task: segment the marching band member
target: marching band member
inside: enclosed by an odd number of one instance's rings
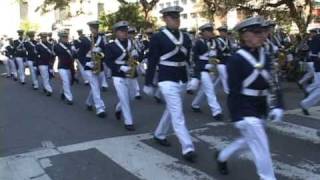
[[[28,30],[27,35],[29,39],[23,43],[26,49],[27,53],[27,64],[29,68],[31,76],[32,81],[33,89],[37,90],[39,88],[39,84],[36,71],[37,64],[36,66],[37,61],[37,57],[36,46],[37,42],[34,38],[35,36],[35,32],[33,31],[29,31]]]
[[[195,46],[193,48],[193,59],[195,63],[195,72],[196,76],[200,79],[201,83],[201,87],[198,92],[197,96],[195,98],[192,103],[192,109],[195,111],[200,111],[200,104],[203,98],[202,97],[206,96],[212,113],[213,118],[216,120],[222,120],[222,112],[220,104],[218,103],[213,82],[217,79],[216,75],[211,75],[216,68],[218,62],[214,62],[217,55],[217,50],[216,43],[213,37],[213,30],[214,28],[212,23],[208,23],[203,25],[199,28],[201,32],[201,37],[195,42]]]
[[[21,84],[25,84],[25,68],[24,63],[27,53],[26,55],[26,50],[24,46],[24,32],[23,30],[19,30],[17,31],[19,38],[15,40],[14,40],[13,44],[15,52],[15,59],[18,67],[18,77]]]
[[[141,72],[145,75],[148,62],[150,45],[150,41],[154,33],[152,27],[148,27],[145,31],[146,37],[143,41],[143,47],[144,47],[143,51],[144,51],[143,55],[143,59],[141,63],[140,64],[140,69],[142,69]],[[153,98],[154,96],[155,101],[160,104],[162,103],[162,97],[161,92],[159,88],[155,88],[155,92]],[[157,69],[154,79],[154,84],[157,84],[158,80],[157,78],[158,74],[158,70]]]
[[[314,75],[314,82],[306,89],[311,89],[307,91],[309,92],[308,96],[305,99],[301,101],[300,105],[302,109],[303,114],[308,115],[310,115],[308,109],[313,106],[320,101],[320,35],[314,35],[313,37],[308,44],[309,48],[309,58],[313,61]]]
[[[228,105],[232,120],[240,131],[241,137],[236,140],[221,151],[216,154],[218,170],[221,174],[228,174],[228,170],[227,161],[230,156],[238,150],[243,149],[249,149],[254,157],[254,162],[256,166],[257,173],[261,179],[275,180],[276,179],[274,174],[267,136],[264,127],[262,118],[266,116],[268,107],[267,96],[270,96],[270,110],[267,118],[273,121],[281,121],[283,115],[281,95],[280,90],[275,78],[274,68],[274,64],[264,51],[263,44],[265,40],[264,27],[262,27],[264,22],[263,18],[258,16],[246,19],[239,23],[235,28],[239,33],[241,43],[241,47],[230,59],[227,64],[228,82],[230,90],[228,97]]]
[[[11,75],[13,77],[14,81],[17,81],[17,76],[18,78],[16,65],[14,59],[14,54],[13,39],[11,38],[8,39],[8,44],[5,48],[5,54],[8,58],[8,62]]]
[[[124,118],[125,129],[129,131],[134,131],[135,129],[134,127],[132,113],[130,105],[130,101],[135,97],[136,93],[135,83],[136,83],[137,66],[132,64],[130,61],[134,61],[138,62],[138,53],[131,41],[128,37],[128,21],[121,21],[114,24],[113,28],[116,38],[113,42],[107,45],[105,53],[106,55],[105,61],[110,68],[112,72],[112,77],[119,101],[116,106],[115,113],[116,119],[121,120],[121,113]]]
[[[73,103],[73,98],[71,90],[72,81],[74,80],[74,75],[75,71],[74,66],[74,54],[72,50],[71,43],[69,43],[69,33],[66,31],[62,31],[58,32],[59,40],[54,46],[54,51],[56,55],[58,58],[58,71],[60,75],[60,77],[62,81],[62,90],[61,99],[66,101],[67,105],[72,105]]]
[[[39,34],[41,39],[39,43],[36,46],[36,50],[38,54],[37,63],[39,72],[42,80],[42,84],[45,92],[47,96],[51,96],[53,91],[50,82],[50,76],[49,72],[50,68],[50,65],[54,63],[55,62],[51,62],[54,61],[55,55],[53,51],[52,52],[53,49],[52,44],[48,42],[47,37],[47,33],[43,32]]]
[[[135,39],[135,36],[137,31],[135,27],[129,27],[128,32],[128,37],[131,42],[133,46],[136,50],[138,54],[138,60],[141,61],[141,57],[143,52],[143,44],[140,43],[139,40]],[[137,77],[136,76],[133,80],[134,82],[133,86],[134,86],[136,92],[135,97],[135,99],[141,99],[140,87],[138,81]]]
[[[219,75],[219,78],[222,84],[224,92],[227,94],[228,94],[229,90],[227,85],[227,81],[226,64],[228,59],[231,55],[231,49],[232,51],[231,43],[228,38],[228,27],[224,25],[218,28],[217,29],[219,33],[219,37],[216,38],[217,46],[219,51],[218,52],[218,57],[220,61],[220,62],[217,66],[218,71]]]
[[[166,139],[171,124],[182,146],[182,154],[184,159],[190,162],[194,162],[196,157],[193,143],[190,135],[185,123],[185,117],[183,113],[182,97],[185,92],[188,78],[186,67],[188,63],[191,49],[191,41],[187,35],[179,30],[180,22],[180,14],[183,10],[183,7],[175,6],[165,8],[160,11],[163,15],[163,19],[167,26],[163,28],[151,38],[149,54],[150,53],[148,61],[148,66],[144,91],[147,95],[152,96],[154,95],[153,81],[157,65],[159,67],[158,76],[158,85],[166,102],[166,108],[162,117],[154,134],[154,140],[164,146],[170,146],[170,143]]]
[[[90,49],[86,49],[86,53],[85,64],[85,71],[86,71],[91,89],[87,98],[86,105],[87,103],[87,108],[90,112],[93,108],[94,105],[96,110],[96,115],[101,118],[103,118],[106,116],[105,109],[105,105],[102,99],[101,94],[101,85],[102,79],[101,79],[103,72],[103,65],[102,63],[104,55],[103,51],[105,47],[105,43],[102,36],[100,35],[99,34],[99,21],[92,21],[87,23],[89,26],[91,33],[91,37],[90,42],[91,44]]]
[[[77,62],[78,68],[79,70],[85,85],[89,85],[89,81],[86,73],[84,68],[85,64],[86,52],[91,48],[90,45],[90,39],[84,35],[83,30],[79,29],[81,30],[77,30],[78,36],[79,36],[78,39],[74,40],[73,44],[75,48],[74,51],[76,52],[76,56],[78,60]]]
[[[315,73],[314,64],[314,57],[310,56],[310,53],[307,58],[307,71],[301,79],[299,80],[298,85],[300,89],[305,90],[306,90],[308,81],[313,78]],[[310,32],[310,36],[307,42],[307,45],[309,48],[310,51],[310,46],[314,46],[313,43],[315,38],[317,38],[316,30],[315,29],[311,29]],[[310,87],[312,87],[311,85]]]

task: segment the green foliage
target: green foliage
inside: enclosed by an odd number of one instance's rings
[[[25,32],[33,30],[33,31],[37,31],[39,28],[40,27],[39,24],[35,23],[32,22],[28,20],[23,20],[25,21],[22,21],[20,25],[20,29],[24,30]]]
[[[144,17],[141,13],[139,3],[128,3],[126,4],[121,4],[118,11],[114,13],[108,14],[102,14],[99,19],[102,23],[102,30],[107,31],[113,30],[112,29],[112,27],[116,22],[124,20],[128,21],[131,26],[135,26],[138,30],[145,27],[149,25],[149,23],[147,22],[145,22]],[[154,23],[154,21],[150,23]]]

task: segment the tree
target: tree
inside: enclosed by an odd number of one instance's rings
[[[144,17],[141,13],[139,3],[122,3],[117,12],[109,14],[103,14],[100,16],[100,20],[102,23],[102,28],[105,30],[112,30],[112,26],[117,22],[123,20],[124,20],[128,21],[131,26],[135,26],[138,30],[139,29],[146,27],[148,24],[145,22]]]
[[[266,17],[267,18],[276,18],[275,21],[289,23],[293,21],[297,26],[300,32],[301,33],[305,33],[309,24],[310,24],[313,18],[312,11],[314,7],[314,0],[261,0],[257,1],[251,0],[202,0],[204,9],[207,11],[207,15],[204,16],[213,19],[214,15],[220,14],[223,15],[229,10],[233,8],[247,12],[248,14],[257,13]]]
[[[20,29],[24,30],[25,32],[33,30],[34,31],[40,30],[39,29],[39,24],[35,23],[32,22],[28,20],[23,20],[25,21],[22,21],[20,25]]]
[[[149,17],[149,15],[152,10],[160,0],[139,0],[139,2],[141,6],[142,12],[143,10],[144,20],[147,22],[152,21]],[[128,4],[130,3],[125,0],[116,0],[121,4]]]

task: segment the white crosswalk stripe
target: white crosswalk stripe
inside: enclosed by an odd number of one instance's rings
[[[150,146],[142,141],[152,139],[151,134],[144,134],[115,137],[97,140],[57,147],[50,141],[42,141],[42,147],[31,152],[4,157],[0,157],[0,172],[5,172],[0,174],[0,180],[52,180],[47,173],[46,175],[45,169],[51,166],[50,157],[63,154],[87,150],[94,148],[112,160],[120,166],[135,176],[142,179],[190,180],[195,179],[215,179],[212,176],[196,168],[180,162],[177,158],[162,152]],[[276,174],[293,179],[315,180],[320,178],[319,169],[320,171],[320,164],[309,160],[300,161],[294,165],[285,163],[274,159],[274,165]],[[316,134],[316,129],[295,124],[288,122],[283,122],[279,123],[268,123],[268,128],[277,133],[283,134],[289,138],[295,138],[314,143],[320,143],[319,137]],[[203,132],[211,131],[222,126],[227,126],[227,123],[219,122],[209,123],[203,128],[192,130],[191,134],[195,143],[204,143],[208,144],[210,149],[221,149],[230,143],[231,139],[229,139],[222,134],[218,136],[209,136]],[[297,115],[298,110],[290,110],[285,114],[292,114]],[[240,157],[247,159],[251,159],[250,154],[246,154]],[[314,108],[312,114],[320,109]],[[279,154],[273,154],[273,158],[279,156]]]

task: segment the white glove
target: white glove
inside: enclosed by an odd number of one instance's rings
[[[210,50],[208,54],[210,57],[217,56],[217,54],[216,50]]]
[[[192,78],[188,84],[188,90],[194,91],[198,89],[200,82],[197,78]]]
[[[101,52],[102,51],[100,47],[96,47],[91,50],[94,52]]]
[[[284,112],[283,109],[279,108],[274,108],[276,109],[273,109],[270,111],[268,115],[268,119],[272,121],[273,122],[280,122],[282,120]]]
[[[120,71],[124,72],[125,73],[129,72],[131,69],[131,67],[127,66],[120,66]]]
[[[205,67],[206,70],[210,70],[215,66],[211,64],[210,64],[206,64]]]
[[[146,95],[150,96],[153,96],[154,94],[154,88],[150,86],[145,86],[143,87],[143,91]]]
[[[93,68],[94,66],[93,62],[89,61],[91,62],[88,62],[84,65],[90,68]]]
[[[132,50],[131,52],[131,56],[136,57],[140,56],[139,55],[137,51],[138,50]]]

